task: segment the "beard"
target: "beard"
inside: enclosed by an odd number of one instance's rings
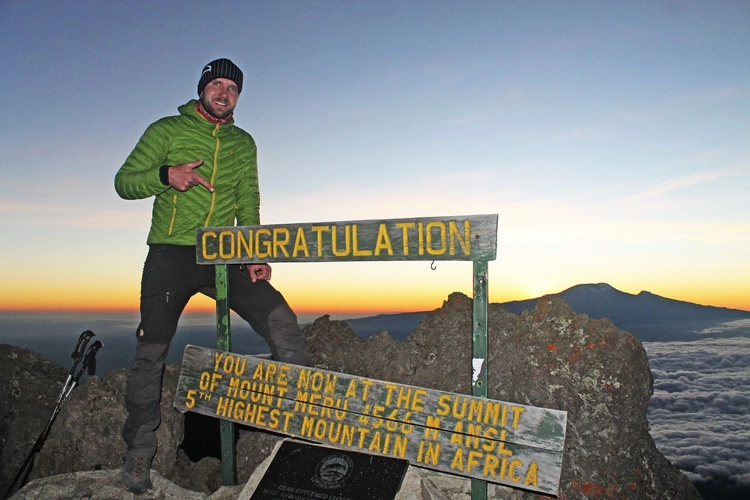
[[[212,101],[208,99],[203,95],[200,96],[200,101],[205,110],[210,114],[216,118],[220,119],[224,119],[232,115],[234,107],[215,107]],[[225,100],[224,102],[228,104]]]

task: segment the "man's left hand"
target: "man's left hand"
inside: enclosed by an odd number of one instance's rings
[[[250,278],[253,283],[259,280],[263,280],[270,281],[272,272],[271,266],[265,263],[260,264],[251,264],[247,266],[247,268]]]

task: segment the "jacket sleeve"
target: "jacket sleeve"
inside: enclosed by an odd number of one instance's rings
[[[159,121],[149,126],[139,140],[135,147],[117,173],[115,177],[115,190],[121,198],[130,200],[135,199],[141,199],[160,194],[171,187],[162,184],[159,175],[159,168],[166,160],[169,148],[169,139],[165,133],[163,124]]]
[[[257,155],[257,148],[253,139],[249,137],[249,143],[250,151],[248,163],[239,182],[236,200],[236,211],[237,225],[242,226],[260,224],[260,196],[258,176]]]

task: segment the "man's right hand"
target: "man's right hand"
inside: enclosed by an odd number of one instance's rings
[[[178,190],[183,192],[199,184],[205,187],[209,192],[214,193],[214,188],[210,183],[200,175],[193,170],[204,164],[202,159],[196,161],[178,165],[171,166],[167,169],[169,182],[171,186]]]

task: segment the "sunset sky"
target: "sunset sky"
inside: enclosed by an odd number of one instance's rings
[[[263,220],[267,224],[482,214],[499,214],[497,260],[489,264],[489,301],[502,302],[558,292],[577,284],[605,282],[629,294],[646,290],[662,296],[704,304],[750,310],[750,1],[286,1],[146,2],[1,0],[0,5],[0,91],[4,118],[0,124],[0,275],[0,310],[136,309],[152,200],[122,201],[113,190],[113,177],[147,126],[195,96],[202,65],[218,57],[228,57],[244,70],[245,82],[234,118],[258,141]],[[272,282],[299,313],[343,314],[431,310],[456,290],[471,295],[472,263],[391,263],[275,264]],[[191,302],[193,308],[214,307],[206,298]]]

